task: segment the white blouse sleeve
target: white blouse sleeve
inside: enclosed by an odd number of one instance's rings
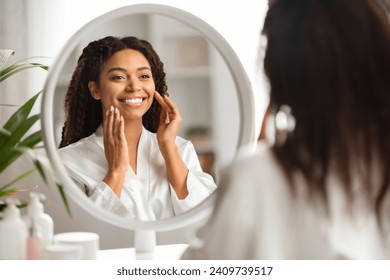
[[[188,141],[181,143],[177,143],[182,156],[184,162],[189,170],[186,183],[187,187],[189,193],[185,199],[179,199],[176,194],[176,193],[170,185],[171,195],[171,199],[174,209],[176,215],[187,211],[197,205],[209,196],[217,187],[211,175],[206,173],[202,171],[195,149],[192,143]]]
[[[113,213],[121,216],[125,216],[129,218],[135,218],[134,214],[130,213],[120,200],[106,183],[102,181],[97,185],[89,195],[89,197],[94,203],[96,205]]]
[[[65,165],[65,166],[68,171],[70,176],[73,180],[87,197],[93,201],[95,205],[107,210],[112,213],[122,216],[134,219],[134,215],[128,211],[128,210],[123,204],[120,200],[106,183],[102,181],[95,184],[93,187],[87,184],[87,182],[83,183],[84,180],[78,175],[76,171],[72,170],[69,166]]]

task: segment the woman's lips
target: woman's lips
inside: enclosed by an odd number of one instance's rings
[[[143,102],[144,98],[128,98],[126,99],[120,99],[119,101],[126,104],[135,104],[133,105],[139,104]]]
[[[132,98],[123,98],[119,99],[119,103],[120,102],[124,104],[129,105],[140,106],[142,103],[146,98],[140,97],[134,97]]]

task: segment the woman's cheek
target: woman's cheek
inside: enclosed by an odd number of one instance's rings
[[[154,82],[151,83],[145,86],[145,90],[148,94],[153,95],[154,95],[155,90],[155,86]]]
[[[110,98],[102,98],[101,102],[102,101],[103,108],[105,111],[109,109],[111,105],[115,107],[118,105],[116,104],[114,99]]]

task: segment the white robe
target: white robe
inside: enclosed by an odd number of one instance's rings
[[[168,218],[184,212],[194,207],[210,195],[216,188],[213,178],[208,174],[202,171],[199,161],[192,143],[179,137],[176,138],[176,143],[184,162],[189,170],[187,180],[188,196],[182,200],[178,199],[174,190],[168,181],[166,168],[164,159],[160,151],[155,134],[150,132],[143,128],[138,146],[137,159],[137,175],[129,165],[120,197],[119,199],[108,185],[101,180],[107,175],[108,165],[104,151],[102,129],[101,125],[95,133],[59,150],[59,154],[70,175],[78,184],[86,194],[97,205],[119,215],[146,221]]]
[[[390,259],[390,220],[383,219],[383,235],[376,219],[375,213],[365,201],[364,197],[357,197],[356,203],[352,209],[352,213],[348,212],[351,202],[343,192],[338,179],[331,175],[328,179],[329,207],[329,215],[325,215],[323,204],[312,200],[307,191],[306,181],[299,175],[294,177],[297,189],[295,196],[290,192],[289,183],[285,174],[271,151],[268,147],[260,145],[256,151],[243,151],[231,166],[222,172],[221,179],[216,195],[216,202],[213,215],[205,226],[198,231],[198,238],[183,255],[182,259],[340,259]],[[389,209],[383,209],[384,215],[388,215]],[[390,198],[388,194],[386,202],[388,206]],[[363,182],[356,180],[357,186]]]

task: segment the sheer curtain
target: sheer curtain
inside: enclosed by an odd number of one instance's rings
[[[15,62],[19,59],[26,57],[28,50],[27,35],[27,23],[25,15],[26,5],[27,0],[1,0],[0,13],[0,49],[11,49],[16,51],[15,55],[9,59],[9,63]],[[28,95],[26,94],[27,84],[21,81],[26,81],[27,77],[26,73],[21,73],[14,77],[5,81],[0,84],[0,104],[21,104],[20,101],[25,99]],[[14,109],[6,107],[1,107],[0,114],[0,124],[2,127]]]

